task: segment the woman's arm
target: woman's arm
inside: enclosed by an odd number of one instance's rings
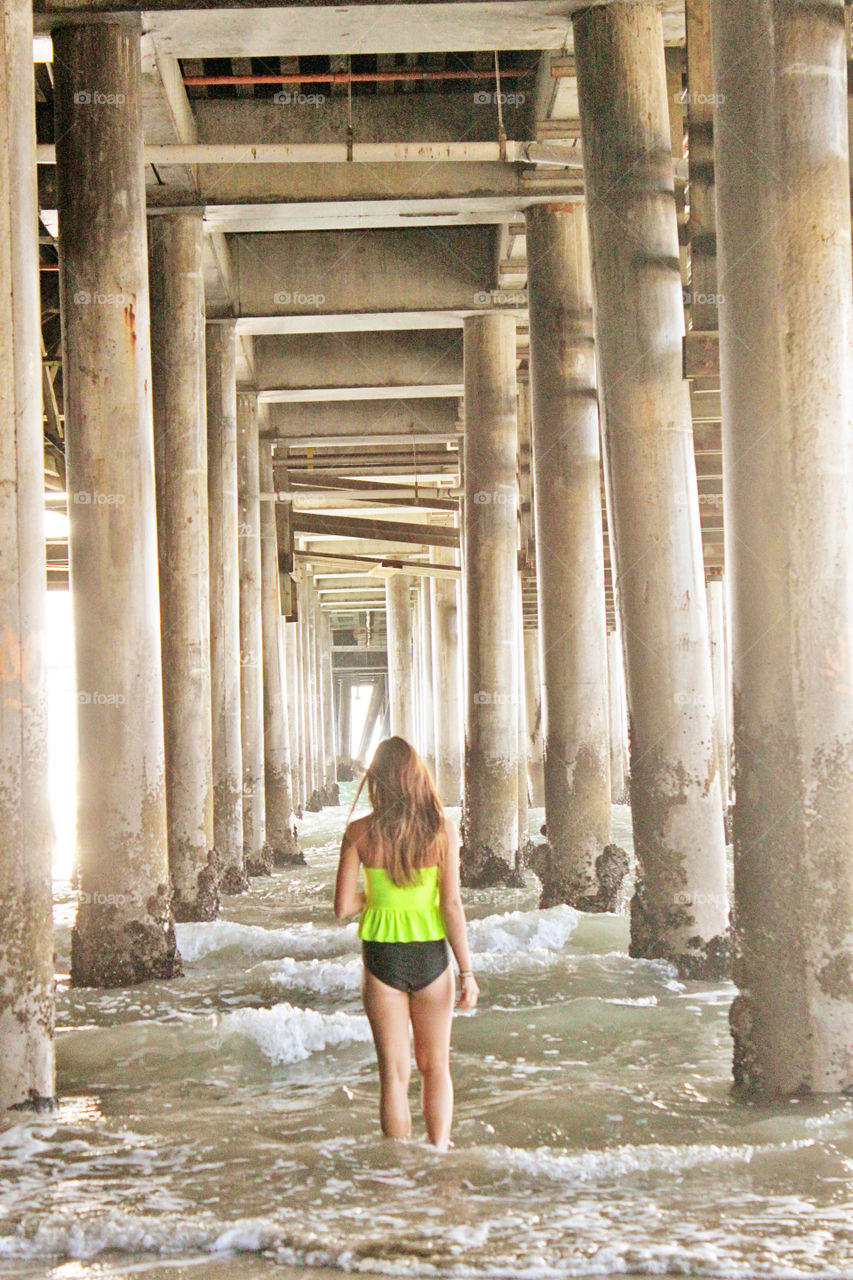
[[[464,910],[461,898],[459,868],[459,839],[454,824],[446,819],[447,851],[440,873],[439,894],[441,911],[451,948],[460,970],[461,980],[460,1009],[469,1010],[476,1006],[479,990],[472,968]]]
[[[349,827],[344,834],[337,873],[334,903],[334,912],[339,919],[359,913],[364,905],[364,893],[357,889],[360,862],[357,846],[352,840]]]

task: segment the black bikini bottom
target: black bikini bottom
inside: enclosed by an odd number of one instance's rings
[[[446,939],[409,942],[388,942],[362,941],[362,953],[364,966],[373,976],[386,985],[411,994],[429,985],[443,973],[450,963],[449,951]]]

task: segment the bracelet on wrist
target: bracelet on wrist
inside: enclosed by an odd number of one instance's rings
[[[473,977],[475,972],[470,970],[466,971],[460,971],[459,976],[461,980],[467,977]]]

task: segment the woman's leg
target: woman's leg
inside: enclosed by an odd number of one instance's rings
[[[437,979],[411,996],[411,1018],[413,1029],[416,1064],[422,1077],[422,1104],[428,1139],[434,1145],[443,1151],[449,1144],[453,1107],[453,1089],[449,1066],[450,1041],[455,992],[455,983],[452,966],[448,967]]]
[[[409,997],[407,993],[388,986],[364,968],[362,986],[363,1003],[371,1028],[376,1049],[380,1079],[380,1118],[383,1135],[390,1138],[407,1139],[411,1136],[411,1118],[408,1100],[408,1089],[411,1071],[411,1052],[409,1036]]]

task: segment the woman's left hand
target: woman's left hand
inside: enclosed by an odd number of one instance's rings
[[[479,995],[479,987],[473,973],[467,973],[461,980],[461,988],[458,1003],[458,1007],[460,1011],[468,1011],[472,1010],[476,1007]]]

